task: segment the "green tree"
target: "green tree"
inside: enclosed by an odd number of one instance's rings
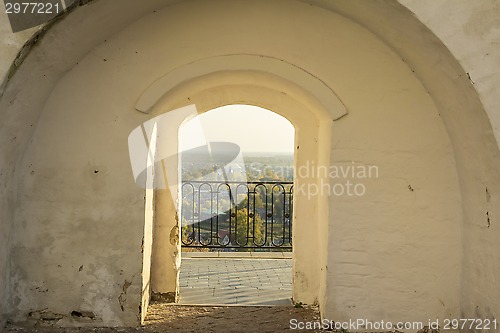
[[[238,209],[236,216],[236,226],[235,231],[237,244],[242,246],[247,245],[247,246],[252,245],[253,242],[260,245],[264,242],[264,228],[263,223],[259,215],[255,215],[249,216],[247,208]],[[246,242],[248,237],[248,243]]]

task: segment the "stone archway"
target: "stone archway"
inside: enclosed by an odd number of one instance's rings
[[[0,105],[2,116],[3,177],[5,184],[1,202],[6,252],[10,253],[11,264],[6,265],[5,290],[13,318],[22,321],[29,312],[47,308],[65,315],[61,325],[76,325],[70,311],[94,311],[97,325],[137,325],[142,292],[140,247],[144,214],[144,193],[132,183],[125,139],[132,129],[151,117],[134,110],[143,91],[156,80],[182,66],[219,56],[252,54],[282,60],[317,77],[340,98],[350,114],[334,122],[330,113],[296,113],[333,130],[331,139],[316,127],[321,164],[357,163],[361,165],[379,165],[381,178],[365,182],[371,191],[362,201],[331,196],[327,202],[312,208],[318,217],[328,216],[320,208],[329,208],[327,231],[318,236],[318,252],[307,258],[319,267],[319,284],[308,284],[304,290],[316,289],[315,293],[298,296],[313,300],[316,293],[324,316],[338,320],[359,317],[416,320],[465,314],[471,318],[476,312],[487,318],[500,312],[494,293],[474,286],[489,285],[498,275],[498,268],[488,264],[498,252],[497,231],[488,224],[497,211],[499,182],[499,152],[479,98],[461,67],[443,45],[404,7],[392,2],[355,5],[347,1],[252,1],[252,5],[237,1],[146,2],[122,1],[95,1],[72,12],[44,33],[20,66],[7,81]],[[246,73],[244,82],[230,72],[220,76],[206,71],[199,80],[181,82],[157,103],[166,107],[186,105],[194,88],[203,104],[215,106],[231,102],[246,102],[276,109],[274,103],[293,97],[308,110],[320,109],[316,89],[291,89],[296,78],[282,77],[290,91],[265,86],[270,78],[261,79]],[[113,15],[119,5],[123,16]],[[421,267],[426,267],[425,280],[421,276]],[[104,21],[111,28],[100,30]],[[204,87],[214,79],[210,90]]]
[[[270,109],[289,120],[296,128],[295,159],[296,166],[305,165],[312,162],[317,165],[327,164],[329,150],[330,124],[326,122],[321,123],[321,119],[325,119],[325,112],[318,102],[300,90],[294,83],[267,74],[246,71],[238,72],[232,71],[215,73],[209,76],[202,76],[167,92],[153,109],[152,115],[162,114],[163,110],[170,110],[180,107],[187,100],[195,105],[200,113],[207,111],[219,106],[238,103],[255,105]],[[295,301],[307,304],[318,303],[322,297],[319,292],[324,277],[320,274],[324,260],[310,261],[308,258],[324,251],[324,242],[321,238],[327,233],[328,208],[326,204],[327,192],[323,195],[309,196],[305,191],[299,192],[294,196],[294,278],[293,297]],[[161,221],[162,225],[157,227],[156,238],[158,244],[153,243],[153,247],[159,246],[153,254],[152,271],[152,291],[174,295],[178,288],[178,270],[180,243],[170,244],[171,231],[177,226],[178,222],[175,217],[175,207],[165,201],[171,202],[171,194],[157,191],[156,212],[157,216],[156,221]],[[320,181],[317,177],[299,179],[295,180],[296,187],[307,187]],[[314,111],[307,111],[312,105],[316,105]],[[257,82],[267,82],[264,86]],[[279,90],[271,88],[274,84]]]

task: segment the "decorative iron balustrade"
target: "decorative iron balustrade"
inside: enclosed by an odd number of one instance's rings
[[[182,247],[194,248],[237,249],[245,249],[290,250],[292,246],[293,194],[293,182],[235,182],[201,181],[187,181],[182,183],[181,194],[182,201],[181,206],[181,235]]]

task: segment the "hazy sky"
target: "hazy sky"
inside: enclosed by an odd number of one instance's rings
[[[205,144],[208,142],[229,142],[238,144],[243,152],[293,152],[294,138],[294,129],[291,123],[286,119],[270,111],[259,107],[246,105],[230,105],[215,109],[200,115],[195,118],[190,120],[183,125],[180,130],[180,151],[191,149]]]

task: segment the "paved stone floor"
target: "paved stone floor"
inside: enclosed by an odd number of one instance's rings
[[[257,257],[248,255],[244,257],[224,256],[211,257],[195,254],[183,255],[180,276],[180,304],[187,305],[271,305],[291,305],[292,281],[292,259],[279,254],[264,255]]]
[[[9,324],[3,333],[161,333],[165,332],[196,333],[272,333],[298,331],[291,329],[289,320],[293,319],[303,322],[320,320],[318,308],[296,308],[291,306],[251,307],[227,306],[208,307],[196,306],[188,306],[160,303],[156,303],[149,307],[145,325],[141,327],[119,327],[115,328],[97,327],[83,327],[57,328],[57,322],[38,322],[35,327],[17,327]],[[306,332],[320,332],[308,330]],[[47,327],[54,324],[56,327]]]

